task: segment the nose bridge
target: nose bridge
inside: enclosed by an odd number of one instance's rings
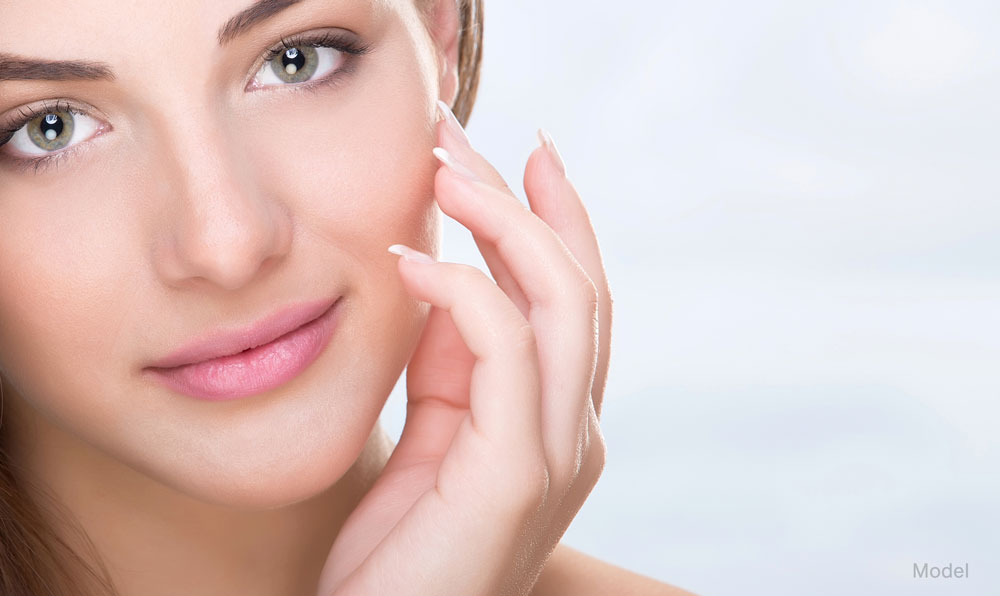
[[[239,137],[240,129],[228,122],[224,110],[214,111],[211,106],[222,104],[210,101],[199,102],[189,97],[175,101],[161,101],[155,131],[160,138],[161,156],[167,196],[161,198],[173,205],[159,213],[170,214],[170,221],[161,222],[171,248],[164,273],[176,283],[187,277],[200,277],[230,289],[243,285],[261,267],[261,263],[282,252],[288,241],[289,228],[280,205],[269,199],[254,178],[254,168]]]

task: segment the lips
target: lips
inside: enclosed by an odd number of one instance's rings
[[[297,303],[283,308],[248,327],[242,328],[220,328],[189,341],[165,357],[154,362],[146,368],[172,368],[236,354],[271,342],[322,316],[336,303],[339,297],[332,300],[326,299],[317,301]]]

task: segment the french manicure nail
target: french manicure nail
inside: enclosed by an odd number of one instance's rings
[[[541,145],[545,147],[549,152],[562,175],[566,176],[566,169],[565,164],[550,134],[543,128],[538,128],[538,138]]]
[[[422,263],[436,263],[437,261],[432,257],[422,252],[413,249],[403,244],[394,244],[388,247],[388,252],[401,256],[409,262]]]
[[[445,149],[440,147],[435,147],[432,151],[437,158],[450,169],[460,175],[468,179],[478,181],[479,177],[470,169],[466,166],[458,161],[454,156]]]
[[[448,129],[456,140],[471,148],[471,142],[467,134],[450,107],[439,98],[437,101],[439,113],[446,123]]]

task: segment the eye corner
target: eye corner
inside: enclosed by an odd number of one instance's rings
[[[23,122],[0,147],[3,161],[22,172],[38,174],[72,156],[88,151],[92,142],[114,130],[113,126],[101,111],[80,108],[65,100],[48,100],[37,106],[27,106],[19,109]],[[47,116],[60,113],[71,115],[70,122],[64,122],[60,125],[61,131],[67,131],[70,136],[64,145],[57,147],[44,147],[45,140],[53,141],[56,135],[49,136],[42,129],[32,131],[27,128]]]
[[[99,137],[107,134],[114,131],[114,127],[108,122],[103,120],[99,120],[99,123],[91,137],[91,139]]]
[[[266,89],[267,86],[260,83],[259,79],[264,69],[268,67],[269,62],[266,61],[252,73],[244,87],[244,92],[253,93]]]

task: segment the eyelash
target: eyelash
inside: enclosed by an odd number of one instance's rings
[[[267,63],[289,49],[302,46],[331,48],[343,52],[351,57],[367,53],[371,50],[371,44],[360,44],[345,35],[327,31],[317,34],[299,34],[286,38],[282,38],[278,45],[268,50],[265,54],[262,63]],[[349,67],[345,65],[342,69],[335,72],[342,72]],[[348,58],[348,63],[354,61]],[[304,83],[300,85],[308,85],[311,83]]]
[[[57,100],[52,103],[45,101],[40,107],[30,106],[18,108],[19,117],[13,122],[0,130],[0,149],[10,141],[15,133],[28,123],[36,118],[52,112],[68,112],[74,115],[88,115],[83,111],[75,108],[64,100]],[[55,164],[57,160],[74,151],[73,148],[37,158],[9,158],[5,156],[0,157],[11,160],[20,171],[25,171],[29,168],[34,168],[35,173],[47,166]]]
[[[322,86],[338,83],[342,76],[354,71],[358,56],[371,52],[371,44],[359,43],[346,35],[327,31],[313,34],[308,33],[295,35],[281,39],[279,43],[266,51],[260,61],[256,62],[251,72],[255,73],[263,66],[289,49],[296,47],[332,48],[345,54],[344,66],[318,80],[286,85],[296,90],[315,90]],[[57,100],[53,103],[45,102],[39,107],[29,106],[18,109],[19,116],[12,122],[4,124],[0,131],[0,150],[4,147],[21,128],[36,118],[52,112],[63,111],[76,115],[90,116],[86,111],[75,108],[66,100]],[[0,155],[2,159],[10,161],[21,171],[32,169],[37,173],[76,151],[77,147],[85,143],[79,143],[78,145],[66,150],[35,158],[12,158]]]

